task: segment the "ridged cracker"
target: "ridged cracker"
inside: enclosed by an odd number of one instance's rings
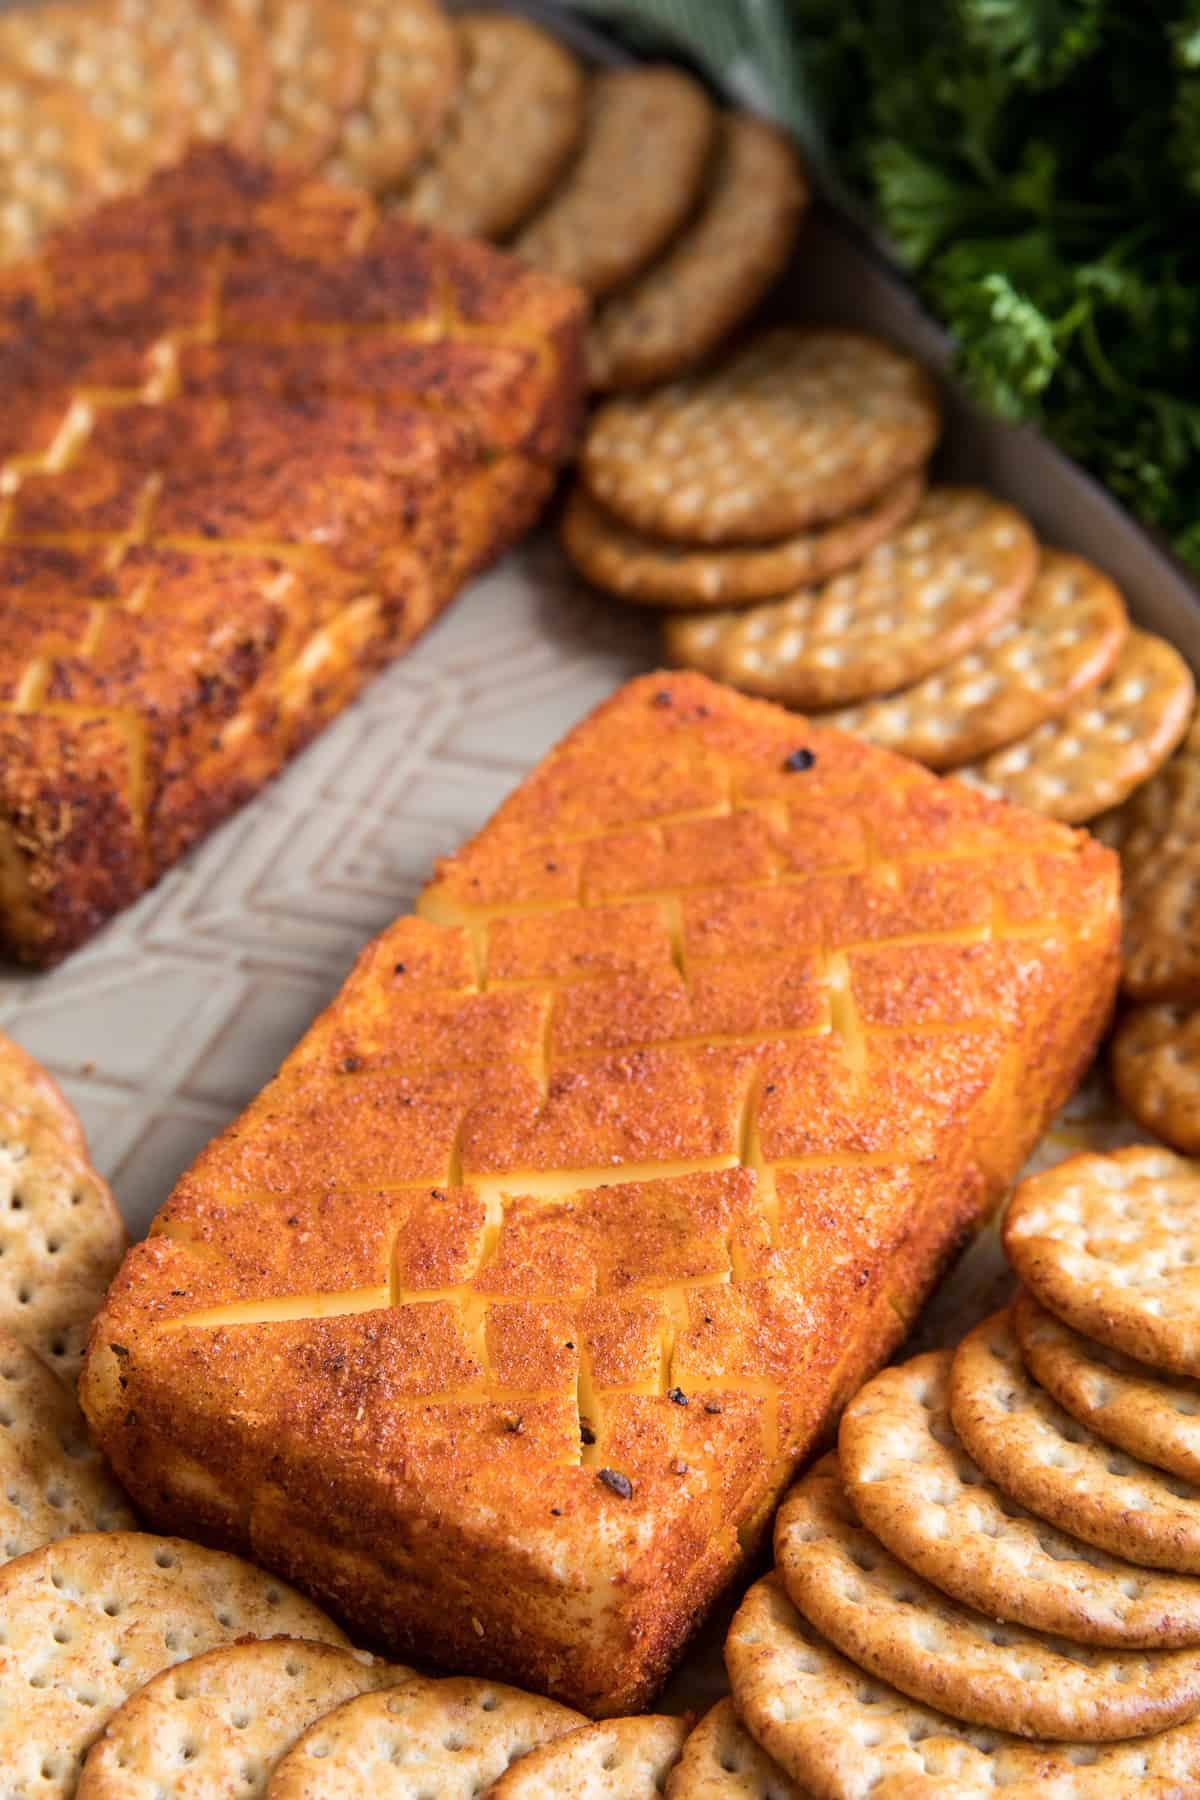
[[[932,381],[914,360],[878,339],[851,331],[782,327],[760,333],[712,367],[647,393],[611,398],[597,408],[584,439],[579,466],[589,489],[609,510],[640,531],[694,544],[762,543],[856,511],[905,474],[925,464],[940,431],[940,406]]]
[[[776,1576],[769,1576],[751,1587],[730,1628],[726,1653],[735,1705],[758,1741],[795,1777],[826,1800],[974,1800],[997,1789],[1009,1800],[1132,1800],[1143,1792],[1159,1797],[1193,1790],[1150,1785],[1154,1780],[1194,1782],[1200,1775],[1200,1726],[1193,1721],[1148,1738],[1099,1746],[1041,1743],[966,1724],[916,1704],[891,1687],[868,1676],[835,1652],[794,1608]]]
[[[1180,1647],[1200,1644],[1200,1585],[1188,1577],[1155,1573],[1108,1555],[1027,1513],[984,1476],[955,1436],[948,1414],[949,1351],[933,1351],[879,1373],[861,1389],[842,1417],[838,1453],[844,1481],[858,1515],[894,1555],[940,1589],[983,1613],[1089,1644],[1128,1647]]]
[[[66,1537],[0,1567],[0,1767],[17,1792],[45,1800],[71,1800],[84,1756],[115,1710],[164,1667],[243,1636],[285,1633],[345,1645],[344,1637],[322,1612],[286,1585],[236,1557],[176,1539],[133,1532],[105,1532]]]
[[[59,1373],[72,1382],[77,1374],[89,1325],[118,1266],[126,1241],[123,1223],[109,1189],[85,1158],[54,1130],[19,1112],[0,1108],[0,1324],[38,1352]]]
[[[120,1706],[87,1756],[76,1800],[147,1800],[166,1791],[175,1800],[214,1800],[227,1795],[242,1800],[261,1800],[278,1761],[311,1724],[356,1695],[396,1684],[412,1672],[362,1652],[289,1636],[222,1646],[161,1671]]]
[[[1157,1374],[1119,1352],[1085,1338],[1041,1307],[1025,1289],[1013,1302],[1012,1319],[1023,1360],[1035,1379],[1063,1408],[1100,1437],[1137,1458],[1200,1484],[1200,1382]]]
[[[324,165],[325,175],[380,193],[404,179],[436,139],[458,95],[461,77],[459,42],[453,26],[435,0],[360,0],[347,11],[347,27],[365,56],[366,76],[360,96],[342,117],[337,142]]]
[[[574,153],[583,130],[585,81],[581,66],[567,48],[525,19],[496,13],[469,13],[456,18],[463,65],[462,87],[455,108],[429,153],[395,198],[399,209],[443,229],[463,235],[499,239],[511,233],[543,201]],[[504,145],[504,155],[495,155],[496,145]]]
[[[1061,551],[1042,548],[1036,575],[1019,613],[996,628],[973,649],[902,692],[831,715],[828,722],[941,771],[977,759],[1032,732],[1102,680],[1114,666],[1129,628],[1124,604],[1115,586],[1088,562]]]
[[[311,1727],[280,1762],[268,1787],[268,1800],[356,1800],[368,1793],[376,1800],[474,1800],[520,1756],[589,1722],[580,1713],[509,1686],[463,1677],[438,1680],[415,1678],[399,1686],[347,1702]]]
[[[1153,1366],[1186,1375],[1200,1375],[1200,1165],[1158,1147],[1134,1146],[1103,1156],[1078,1156],[1020,1184],[1010,1204],[1003,1231],[1005,1250],[1021,1277],[1041,1303],[1082,1333]]]
[[[681,1758],[669,1777],[665,1789],[666,1800],[811,1800],[809,1796],[757,1744],[739,1720],[730,1698],[723,1698],[703,1716],[685,1742]]]
[[[716,114],[700,85],[673,66],[645,64],[593,74],[586,95],[584,132],[578,154],[550,199],[514,239],[513,251],[540,269],[577,283],[596,299],[633,278],[659,253],[685,221],[699,198],[715,136]]]
[[[992,1480],[1037,1515],[1115,1555],[1123,1555],[1144,1566],[1200,1574],[1200,1488],[1118,1451],[1070,1416],[1027,1375],[1007,1309],[978,1325],[955,1350],[949,1381],[950,1418],[965,1449]]]
[[[754,308],[789,258],[809,197],[809,186],[794,148],[783,132],[745,112],[721,114],[717,147],[709,183],[698,212],[660,258],[639,277],[610,296],[594,318],[586,343],[588,373],[593,387],[609,390],[646,387],[675,377],[707,357]]]
[[[1112,1040],[1110,1058],[1114,1084],[1132,1115],[1146,1128],[1178,1150],[1193,1155],[1200,1152],[1200,1009],[1181,1003],[1163,1002],[1133,1008],[1124,1015]]]
[[[34,1352],[8,1332],[0,1329],[0,1563],[71,1533],[133,1529],[138,1524],[129,1501],[90,1441],[87,1426],[73,1394]]]
[[[876,546],[857,567],[844,571],[824,585],[738,611],[685,615],[666,621],[663,640],[669,660],[728,681],[743,690],[801,707],[824,707],[891,691],[919,679],[967,650],[1017,611],[1034,575],[1037,553],[1032,531],[1015,510],[974,488],[931,488],[914,516],[895,536]]]
[[[962,1720],[1027,1737],[1104,1741],[1165,1729],[1200,1712],[1200,1649],[1134,1651],[1090,1648],[997,1621],[946,1596],[894,1557],[862,1526],[844,1490],[836,1456],[825,1457],[792,1489],[778,1516],[775,1531],[776,1566],[793,1603],[834,1648],[862,1668],[924,1704],[941,1708]]]
[[[12,1039],[0,1032],[0,1110],[23,1116],[53,1131],[79,1154],[86,1155],[86,1140],[82,1125],[74,1109],[54,1079],[37,1060]]]
[[[670,609],[740,605],[785,593],[795,587],[822,581],[857,562],[910,519],[926,492],[922,473],[904,476],[862,509],[828,525],[813,526],[770,545],[722,548],[684,545],[642,535],[606,511],[578,481],[567,499],[561,527],[563,545],[577,568],[590,582],[628,600]]]
[[[1032,734],[984,759],[956,769],[956,775],[990,793],[1070,823],[1082,823],[1119,804],[1166,761],[1187,730],[1195,695],[1194,677],[1180,654],[1162,638],[1136,630],[1128,633],[1115,664],[1105,679],[1057,718],[1040,725]]]
[[[686,1720],[663,1715],[647,1715],[606,1720],[579,1728],[517,1760],[488,1790],[488,1800],[656,1800],[662,1795],[669,1772],[678,1761],[687,1730]]]

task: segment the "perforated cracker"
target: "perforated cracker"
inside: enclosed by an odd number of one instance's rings
[[[583,130],[585,85],[582,69],[568,49],[525,19],[498,13],[467,13],[456,18],[463,69],[462,86],[453,111],[425,159],[394,198],[403,211],[457,233],[499,239],[511,233],[540,204],[572,156]],[[504,145],[504,156],[494,155],[497,144]]]
[[[1122,983],[1129,996],[1142,1000],[1200,1000],[1200,824],[1200,727],[1194,722],[1175,755],[1116,811],[1100,822],[1109,840],[1119,849],[1122,859],[1124,927]]]
[[[956,1603],[892,1556],[860,1522],[843,1488],[836,1456],[829,1456],[812,1469],[788,1495],[775,1523],[776,1566],[792,1602],[833,1647],[860,1667],[924,1704],[939,1707],[959,1719],[1026,1737],[1103,1741],[1136,1736],[1182,1722],[1200,1710],[1200,1649],[1137,1652],[1090,1648],[1008,1624]]]
[[[86,1156],[86,1140],[80,1120],[56,1082],[38,1061],[13,1040],[0,1032],[0,1111],[22,1116],[53,1131],[74,1151]]]
[[[1033,731],[1103,679],[1115,664],[1128,630],[1124,604],[1116,588],[1089,563],[1060,551],[1042,549],[1036,576],[1019,611],[968,652],[905,691],[832,715],[830,722],[940,770],[979,758]]]
[[[810,1800],[806,1793],[759,1747],[737,1717],[732,1701],[726,1697],[710,1709],[687,1737],[680,1760],[666,1781],[666,1800]]]
[[[838,1458],[855,1511],[895,1556],[943,1591],[992,1618],[1010,1620],[1085,1644],[1154,1648],[1200,1644],[1200,1586],[1189,1577],[1156,1573],[1105,1553],[1025,1511],[981,1472],[958,1440],[949,1419],[947,1385],[952,1353],[934,1350],[874,1376],[843,1413]]]
[[[943,1800],[948,1794],[962,1800],[998,1789],[1021,1800],[1111,1800],[1116,1793],[1136,1799],[1142,1781],[1195,1780],[1200,1774],[1200,1728],[1193,1722],[1129,1743],[1082,1745],[1033,1742],[961,1722],[912,1701],[839,1656],[793,1606],[775,1575],[751,1587],[731,1626],[725,1650],[735,1705],[758,1741],[789,1773],[828,1800]],[[1149,1787],[1156,1800],[1172,1789]]]
[[[123,1223],[108,1187],[82,1155],[62,1139],[56,1130],[19,1111],[0,1111],[0,1325],[35,1350],[70,1382],[77,1374],[89,1326],[119,1262],[126,1241]]]
[[[735,612],[687,615],[667,620],[663,643],[671,660],[725,680],[745,690],[798,706],[824,707],[898,689],[957,657],[1017,611],[1034,575],[1037,552],[1031,529],[1016,511],[975,488],[936,487],[928,492],[914,516],[895,536],[876,546],[857,567],[841,572],[824,585]]]
[[[1126,1107],[1142,1125],[1175,1148],[1191,1155],[1200,1152],[1200,1010],[1182,1003],[1165,1002],[1133,1008],[1124,1015],[1113,1038],[1110,1053],[1113,1080]]]
[[[517,1760],[488,1791],[488,1800],[656,1800],[664,1793],[669,1773],[678,1761],[687,1730],[686,1720],[662,1715],[643,1715],[587,1725]]]
[[[694,544],[723,544],[776,539],[856,510],[927,459],[940,430],[940,408],[932,383],[916,362],[877,339],[853,332],[780,327],[759,334],[713,367],[650,392],[608,399],[593,415],[582,445],[580,466],[584,480],[599,502],[637,530]]]
[[[267,1789],[268,1800],[356,1800],[366,1792],[380,1800],[420,1800],[433,1793],[441,1800],[473,1800],[519,1759],[543,1744],[589,1723],[581,1715],[555,1703],[511,1687],[464,1677],[433,1681],[415,1678],[397,1687],[349,1701],[312,1726],[280,1762]]]
[[[228,1795],[243,1800],[261,1800],[278,1761],[308,1727],[336,1707],[359,1694],[390,1686],[410,1676],[412,1671],[330,1643],[280,1636],[211,1649],[162,1671],[134,1693],[113,1714],[87,1756],[77,1791],[77,1800],[150,1800],[165,1792],[175,1800],[211,1800]]]
[[[966,1450],[985,1472],[1020,1504],[1084,1540],[1145,1566],[1193,1574],[1200,1573],[1200,1487],[1133,1458],[1111,1446],[1065,1412],[1025,1371],[1007,1310],[978,1325],[956,1349],[948,1383],[951,1420]]]
[[[345,1638],[322,1612],[284,1584],[235,1557],[180,1540],[133,1532],[105,1532],[68,1536],[0,1567],[0,1765],[18,1793],[36,1794],[38,1800],[72,1800],[85,1755],[115,1710],[160,1670],[213,1647],[246,1636],[289,1634],[345,1645]]]
[[[460,85],[460,52],[455,29],[436,0],[361,0],[346,13],[347,28],[363,55],[366,72],[360,95],[341,120],[336,143],[322,168],[328,177],[379,192],[403,179],[435,139],[454,102]]]
[[[29,257],[49,230],[95,195],[102,177],[102,158],[99,129],[67,82],[52,79],[32,79],[19,71],[0,72],[0,267]]]
[[[1116,662],[1104,680],[1057,717],[1041,725],[1027,737],[978,762],[958,767],[955,775],[994,794],[1072,823],[1082,823],[1119,804],[1166,761],[1187,730],[1195,695],[1195,683],[1188,665],[1167,641],[1134,629],[1127,634]]]
[[[1144,1461],[1200,1484],[1200,1382],[1157,1374],[1115,1350],[1085,1338],[1041,1307],[1025,1289],[1012,1305],[1013,1325],[1025,1363],[1035,1379],[1062,1407],[1100,1437]]]
[[[593,386],[602,389],[640,388],[676,377],[709,355],[754,308],[789,257],[809,196],[808,184],[792,144],[782,132],[747,113],[727,112],[721,116],[717,146],[707,188],[697,213],[663,255],[638,278],[609,297],[595,317],[587,338],[588,373]]]
[[[254,148],[271,161],[292,172],[307,173],[316,169],[336,151],[345,120],[362,99],[368,79],[367,47],[353,25],[358,8],[323,5],[320,0],[223,0],[224,7],[263,45],[270,72],[269,94]]]
[[[1182,1374],[1200,1374],[1200,1222],[1197,1215],[1200,1175],[1197,1165],[1162,1148],[1132,1147],[1104,1156],[1078,1156],[1020,1184],[1003,1226],[1006,1251],[1022,1278],[1045,1306],[1082,1333],[1156,1367]]]
[[[855,563],[909,520],[926,492],[921,474],[903,477],[861,510],[829,525],[811,527],[771,545],[759,547],[704,548],[648,537],[623,524],[595,501],[581,482],[573,485],[562,518],[562,541],[569,556],[589,581],[626,599],[669,609],[743,604],[784,593],[798,585],[822,581]]]
[[[592,76],[588,86],[582,145],[557,190],[517,236],[511,248],[537,267],[576,283],[598,298],[635,276],[677,232],[698,200],[715,134],[716,114],[700,85],[675,67],[643,64],[636,67],[604,70]]]

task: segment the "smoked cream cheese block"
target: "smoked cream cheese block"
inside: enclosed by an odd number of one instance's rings
[[[257,1099],[194,1163],[122,1267],[92,1331],[80,1396],[99,1443],[150,1524],[252,1554],[315,1596],[369,1644],[531,1686],[599,1717],[643,1708],[715,1595],[743,1570],[797,1464],[829,1430],[842,1404],[902,1340],[938,1274],[1010,1181],[1085,1067],[1110,1008],[1118,961],[1117,859],[1091,838],[693,673],[637,678],[577,727],[434,878],[417,907],[365,948],[342,990]]]
[[[582,295],[496,251],[378,211],[368,194],[276,173],[211,145],[61,231],[36,259],[0,273],[0,951],[38,964],[58,959],[157,879],[195,840],[252,795],[437,615],[464,581],[530,525],[573,442],[582,393]]]

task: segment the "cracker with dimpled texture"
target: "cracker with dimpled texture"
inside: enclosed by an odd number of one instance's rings
[[[1151,1648],[1200,1644],[1200,1585],[1189,1577],[1155,1573],[1103,1552],[1026,1512],[985,1476],[956,1438],[946,1406],[951,1351],[932,1351],[884,1371],[867,1382],[844,1412],[839,1437],[839,1458],[847,1490],[858,1514],[895,1556],[946,1593],[984,1613],[1089,1644]]]
[[[404,178],[433,143],[460,89],[460,47],[454,26],[435,0],[361,0],[348,11],[346,24],[365,61],[366,73],[360,94],[340,122],[337,141],[321,171],[331,178],[380,193]]]
[[[683,615],[667,620],[663,639],[669,658],[752,692],[799,707],[825,707],[893,691],[921,678],[962,654],[1017,612],[1035,574],[1037,554],[1032,530],[1015,510],[975,488],[935,487],[902,530],[870,551],[861,562],[823,585],[737,611]]]
[[[604,1721],[580,1728],[516,1761],[488,1790],[487,1800],[657,1800],[663,1792],[669,1771],[676,1765],[687,1731],[686,1721],[678,1717],[646,1715]]]
[[[1091,827],[1121,853],[1124,923],[1122,985],[1129,997],[1143,1001],[1200,999],[1200,934],[1195,926],[1200,907],[1200,726],[1195,719],[1175,755],[1122,805]]]
[[[808,1795],[763,1751],[740,1722],[730,1699],[724,1698],[708,1711],[687,1737],[680,1760],[667,1779],[666,1800],[811,1800]]]
[[[1196,1208],[1200,1192],[1200,1166],[1161,1147],[1135,1146],[1104,1156],[1078,1156],[1020,1184],[1003,1225],[1005,1248],[1019,1275],[1040,1302],[1080,1332],[1153,1366],[1181,1374],[1200,1375],[1200,1224]]]
[[[593,414],[579,458],[582,477],[597,500],[639,531],[692,543],[723,544],[774,539],[854,511],[927,460],[940,430],[940,409],[934,385],[916,362],[878,339],[851,332],[803,328],[778,328],[760,333],[712,367],[648,393],[611,398]]]
[[[1116,661],[1128,629],[1125,606],[1115,587],[1091,565],[1061,551],[1042,549],[1036,576],[1020,610],[965,654],[904,691],[832,715],[829,722],[940,770],[971,761],[1026,735],[1102,680]]]
[[[73,1150],[86,1156],[86,1139],[80,1120],[55,1080],[34,1057],[13,1040],[0,1033],[0,1109],[24,1117],[55,1132]]]
[[[1200,1012],[1193,1006],[1169,1001],[1132,1008],[1122,1018],[1110,1045],[1110,1060],[1113,1082],[1130,1112],[1146,1128],[1178,1150],[1192,1155],[1200,1151]]]
[[[322,7],[317,0],[223,0],[224,6],[240,28],[258,37],[269,69],[269,94],[253,149],[291,172],[312,172],[335,149],[344,119],[363,95],[368,75],[366,49],[352,28],[348,9]]]
[[[3,157],[3,185],[0,189],[0,266],[15,263],[32,254],[45,234],[65,217],[87,203],[96,192],[102,166],[100,128],[80,104],[78,94],[63,80],[31,80],[23,72],[10,70],[0,73],[0,153]]]

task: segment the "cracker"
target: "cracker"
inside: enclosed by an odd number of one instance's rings
[[[1200,1382],[1156,1374],[1119,1352],[1086,1339],[1041,1307],[1025,1289],[1013,1304],[1012,1321],[1024,1361],[1032,1376],[1063,1408],[1101,1438],[1145,1462],[1200,1484]]]
[[[308,172],[316,169],[337,149],[344,121],[363,96],[367,79],[367,50],[353,26],[354,10],[320,4],[320,0],[224,0],[225,7],[255,32],[266,47],[270,73],[270,93],[257,145],[264,156],[292,171]]]
[[[271,55],[253,18],[229,3],[210,8],[192,4],[166,9],[159,0],[144,0],[149,18],[162,24],[169,17],[176,19],[172,45],[181,98],[189,119],[189,136],[230,143],[249,154],[259,150],[273,92]]]
[[[361,0],[347,12],[348,29],[365,56],[367,72],[360,97],[342,118],[338,140],[323,170],[330,177],[379,192],[403,179],[435,139],[454,102],[460,83],[459,43],[453,27],[435,0]]]
[[[74,1794],[84,1756],[117,1708],[161,1669],[241,1636],[285,1633],[345,1645],[344,1637],[322,1613],[290,1588],[241,1559],[176,1539],[130,1531],[72,1535],[17,1558],[0,1569],[0,1765],[16,1793],[36,1795],[38,1800],[67,1800]]]
[[[1114,585],[1088,562],[1064,552],[1042,548],[1036,576],[1019,613],[996,628],[972,650],[904,691],[830,716],[828,722],[940,770],[975,760],[1032,732],[1102,680],[1115,664],[1129,627],[1124,604]]]
[[[163,1670],[118,1707],[88,1754],[78,1788],[78,1800],[145,1800],[164,1791],[177,1800],[212,1800],[225,1794],[243,1800],[260,1800],[279,1759],[311,1724],[356,1695],[396,1684],[412,1672],[362,1652],[293,1637],[282,1636],[219,1647]]]
[[[754,308],[789,258],[809,197],[809,187],[795,150],[783,132],[745,112],[721,114],[714,166],[700,210],[675,241],[641,276],[612,295],[597,313],[585,344],[591,385],[601,389],[640,388],[673,378],[707,357]]]
[[[1003,1232],[1006,1254],[1037,1299],[1081,1333],[1158,1368],[1185,1375],[1200,1375],[1200,1167],[1164,1149],[1136,1145],[1107,1155],[1076,1156],[1020,1184],[1010,1204]]]
[[[55,1132],[74,1151],[86,1156],[86,1140],[81,1122],[57,1083],[37,1060],[12,1039],[0,1032],[0,1110],[25,1117]]]
[[[488,1791],[488,1800],[659,1800],[669,1772],[678,1761],[687,1730],[686,1720],[662,1714],[606,1720],[572,1731],[515,1762]]]
[[[1007,1309],[976,1326],[956,1349],[948,1383],[951,1420],[968,1454],[1002,1489],[1035,1514],[1115,1555],[1123,1555],[1144,1566],[1200,1574],[1200,1489],[1113,1448],[1066,1412],[1026,1374]]]
[[[1178,1150],[1191,1154],[1200,1153],[1200,1010],[1182,1003],[1165,1002],[1132,1008],[1122,1020],[1111,1043],[1111,1066],[1114,1083],[1123,1101],[1138,1122]]]
[[[1016,511],[975,488],[939,487],[931,490],[904,529],[869,552],[862,562],[821,586],[735,612],[684,615],[666,622],[664,640],[668,657],[751,692],[802,707],[821,707],[890,691],[916,680],[964,652],[1017,610],[1034,574],[1037,553],[1032,531]]]
[[[669,1777],[665,1788],[666,1800],[809,1800],[804,1791],[761,1749],[739,1721],[731,1700],[725,1697],[702,1718],[686,1740],[680,1760]]]
[[[499,239],[511,233],[543,201],[575,151],[583,129],[585,81],[581,67],[570,51],[525,19],[493,13],[460,14],[457,21],[464,76],[457,106],[431,151],[396,198],[400,209],[443,229],[463,235]],[[498,143],[504,145],[504,156],[494,154]]]
[[[1092,828],[1121,853],[1124,918],[1122,984],[1129,996],[1143,1000],[1200,999],[1200,771],[1200,727],[1195,718],[1177,753],[1121,807]]]
[[[594,496],[617,516],[640,531],[697,545],[772,540],[852,513],[927,460],[940,430],[940,407],[934,386],[918,362],[876,338],[851,331],[782,327],[758,334],[715,366],[648,393],[614,397],[594,412],[581,451],[581,475]]]
[[[0,1329],[0,1561],[8,1560],[70,1533],[132,1529],[137,1522],[128,1500],[89,1439],[87,1425],[73,1395],[36,1354],[8,1332]]]
[[[378,1800],[420,1800],[432,1794],[439,1800],[474,1800],[514,1762],[534,1749],[588,1723],[578,1712],[509,1686],[464,1677],[438,1680],[415,1678],[399,1686],[347,1702],[310,1728],[279,1764],[268,1788],[268,1800],[356,1800],[366,1792]]]
[[[41,1354],[56,1372],[73,1381],[78,1372],[88,1328],[118,1265],[125,1246],[124,1227],[110,1190],[86,1160],[52,1129],[21,1113],[0,1109],[0,1325]]]
[[[628,600],[673,609],[740,605],[782,594],[797,586],[822,581],[855,563],[912,518],[926,491],[922,473],[902,477],[860,510],[830,524],[812,526],[770,545],[720,548],[689,546],[643,535],[629,527],[599,505],[580,482],[573,486],[565,508],[561,528],[564,547],[579,571],[594,584]]]
[[[1161,1730],[1200,1711],[1200,1648],[1143,1651],[1090,1648],[994,1620],[952,1600],[889,1554],[860,1522],[843,1488],[836,1455],[824,1458],[792,1489],[778,1516],[775,1533],[776,1565],[792,1602],[833,1647],[856,1664],[920,1702],[943,1709],[962,1720],[1023,1736],[1103,1741]]]
[[[957,768],[956,775],[989,793],[1070,823],[1083,823],[1119,803],[1166,761],[1187,730],[1195,695],[1195,683],[1189,667],[1171,645],[1150,633],[1129,631],[1114,666],[1104,680],[1055,719],[1045,722],[1028,736],[978,762]]]
[[[933,1351],[879,1373],[861,1389],[842,1417],[838,1454],[847,1490],[857,1513],[894,1555],[940,1589],[981,1612],[1088,1644],[1131,1647],[1180,1647],[1200,1644],[1200,1585],[1185,1577],[1157,1574],[1106,1554],[1027,1513],[983,1475],[954,1435],[946,1406],[951,1352]]]
[[[95,191],[102,159],[97,125],[80,105],[78,97],[64,81],[32,80],[18,72],[0,72],[0,267],[23,259],[34,252],[47,232],[86,204]]]
[[[519,233],[512,248],[539,269],[577,283],[596,298],[630,280],[655,257],[685,221],[699,197],[715,135],[716,115],[701,86],[674,67],[645,65],[602,71],[591,78],[586,96],[584,134],[578,156],[543,209]]]
[[[756,1739],[787,1771],[827,1800],[973,1800],[997,1790],[1021,1800],[1050,1795],[1056,1800],[1084,1800],[1191,1791],[1150,1785],[1154,1782],[1200,1778],[1200,1726],[1193,1722],[1133,1742],[1096,1745],[1038,1743],[961,1722],[914,1702],[839,1656],[793,1606],[776,1575],[751,1587],[731,1626],[725,1650],[735,1705]]]

